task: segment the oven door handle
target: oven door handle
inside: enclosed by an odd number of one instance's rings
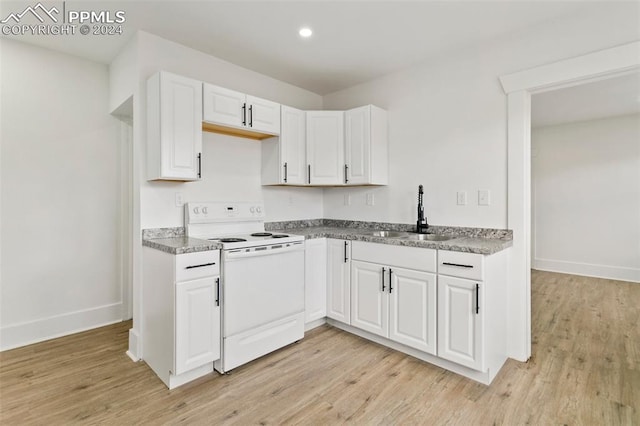
[[[225,260],[231,260],[244,259],[253,257],[257,257],[281,254],[294,251],[304,251],[304,241],[299,243],[295,243],[288,247],[283,246],[279,248],[269,248],[262,250],[252,250],[248,252],[243,249],[223,250],[223,255]]]

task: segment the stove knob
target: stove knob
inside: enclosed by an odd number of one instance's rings
[[[256,208],[256,212],[259,213],[261,213],[261,207],[257,206]]]
[[[208,208],[207,207],[203,207],[202,209],[202,213],[205,214],[209,213],[208,212]]]
[[[198,214],[200,210],[199,207],[194,207],[193,212],[195,213],[193,214]]]
[[[250,209],[249,209],[252,214],[255,212],[255,207],[251,206]]]

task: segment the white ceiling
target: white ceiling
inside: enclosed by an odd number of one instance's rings
[[[206,1],[69,1],[65,2],[68,10],[123,10],[127,13],[123,36],[14,36],[19,40],[102,62],[109,63],[135,31],[143,30],[194,48],[231,62],[322,95],[358,84],[452,50],[465,48],[592,8],[603,7],[602,2],[558,1],[480,1]],[[0,20],[12,12],[19,12],[38,1],[4,1],[0,3]],[[309,39],[301,39],[296,32],[303,25],[311,26],[315,34]],[[45,1],[46,6],[57,5],[61,9],[62,1]]]
[[[538,127],[590,120],[627,114],[640,113],[640,73],[635,72],[616,77],[583,84],[575,86],[537,94],[532,97],[532,127]]]

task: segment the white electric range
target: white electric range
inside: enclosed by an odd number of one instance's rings
[[[189,237],[218,241],[222,244],[221,259],[222,357],[214,365],[217,370],[224,373],[234,368],[300,339],[304,337],[304,236],[264,232],[264,206],[260,203],[234,202],[185,203],[185,227]]]

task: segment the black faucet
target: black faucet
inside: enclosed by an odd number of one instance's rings
[[[418,204],[417,211],[418,215],[416,233],[425,233],[429,226],[426,218],[424,214],[423,197],[423,185],[419,185],[418,196]]]

